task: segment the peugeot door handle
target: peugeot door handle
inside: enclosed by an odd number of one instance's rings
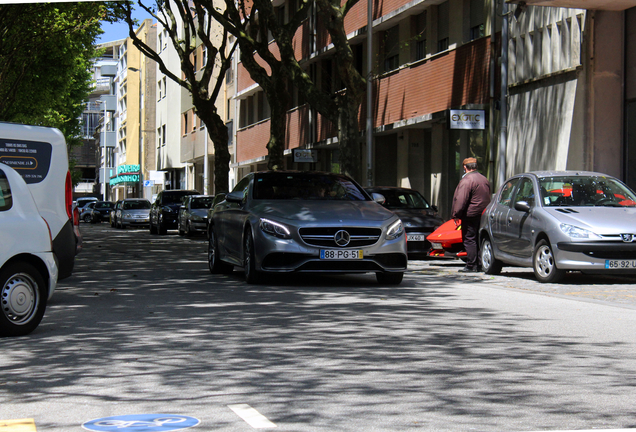
[[[508,219],[508,223],[512,223],[513,219],[514,218],[510,217]]]

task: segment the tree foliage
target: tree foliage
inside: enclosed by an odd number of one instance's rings
[[[101,31],[101,21],[112,21],[118,18],[111,2],[80,2],[76,3],[48,3],[4,4],[0,5],[0,93],[0,121],[7,121],[54,127],[62,131],[70,147],[80,142],[80,118],[91,87],[91,63],[96,54],[94,44]]]
[[[157,63],[162,73],[181,86],[189,91],[197,115],[205,125],[215,150],[214,177],[215,193],[229,191],[229,168],[230,156],[228,148],[228,129],[216,106],[217,100],[222,91],[225,73],[231,66],[231,57],[235,46],[228,46],[227,31],[218,31],[209,14],[206,14],[200,3],[187,0],[161,0],[151,6],[140,1],[139,5],[156,19],[161,28],[165,29],[180,60],[180,71],[174,71],[154,49],[139,39],[134,31],[135,22],[132,16],[132,7],[129,3],[124,6],[125,19],[129,26],[129,36],[133,39],[133,43],[143,54]],[[201,73],[193,62],[195,52],[201,43],[206,47],[208,59]]]
[[[283,23],[271,0],[225,0],[225,11],[214,10],[212,0],[200,0],[210,11],[214,18],[236,37],[240,46],[242,63],[254,81],[258,83],[265,93],[271,108],[270,139],[268,145],[269,169],[277,169],[282,163],[286,125],[286,112],[289,107],[292,84],[310,105],[337,127],[342,171],[359,178],[360,149],[360,137],[358,119],[359,108],[365,93],[365,80],[355,68],[354,56],[348,41],[344,23],[347,13],[360,0],[350,0],[341,5],[339,0],[322,0],[298,2],[297,9],[291,12]],[[328,93],[313,80],[301,63],[304,59],[297,58],[293,38],[315,4],[334,45],[333,56],[338,75],[346,89],[335,94]],[[269,71],[260,64],[259,58],[269,66]]]

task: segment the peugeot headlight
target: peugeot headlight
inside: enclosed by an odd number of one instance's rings
[[[123,217],[126,218],[132,218],[131,214],[127,212],[123,214]]]
[[[265,218],[260,218],[260,227],[262,231],[270,235],[280,238],[287,239],[291,238],[291,233],[289,229],[284,225]]]
[[[164,206],[163,208],[163,212],[164,211],[168,213],[175,213],[176,211],[172,209],[172,208],[168,206]]]
[[[601,239],[602,237],[598,235],[591,231],[571,225],[560,223],[560,229],[567,235],[573,238],[578,239]]]
[[[404,232],[404,228],[401,220],[398,219],[397,221],[390,225],[387,232],[386,237],[387,240],[393,240],[401,236]]]

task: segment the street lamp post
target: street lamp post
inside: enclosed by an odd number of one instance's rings
[[[106,167],[107,163],[106,146],[106,142],[107,132],[106,128],[107,114],[107,104],[105,100],[97,100],[96,103],[103,105],[104,109],[102,131],[103,135],[102,140],[103,155],[102,153],[103,158],[102,175],[103,191],[102,193],[103,201],[106,201]]]
[[[142,172],[142,72],[141,68],[128,67],[128,70],[138,73],[139,81],[139,97],[138,102],[139,106],[138,131],[138,159],[139,167],[138,190],[138,198],[143,198],[142,189],[143,185]]]

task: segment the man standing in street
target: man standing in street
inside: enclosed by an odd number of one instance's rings
[[[467,254],[467,265],[460,271],[465,272],[476,272],[480,271],[478,237],[481,216],[484,210],[490,202],[491,188],[488,179],[477,171],[477,160],[473,157],[464,159],[463,163],[464,175],[460,181],[454,193],[452,209],[452,217],[457,225],[461,222],[462,238]]]

